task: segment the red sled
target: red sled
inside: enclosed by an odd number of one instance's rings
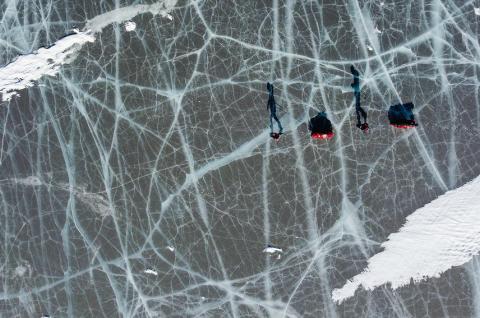
[[[323,139],[321,140],[332,139],[334,135],[334,133],[332,132],[330,132],[326,134],[316,133],[312,133],[311,135],[312,139]]]
[[[393,124],[389,124],[393,127],[401,129],[409,129],[414,128],[417,126],[415,125],[403,125]]]

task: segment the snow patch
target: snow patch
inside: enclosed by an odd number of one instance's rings
[[[475,14],[480,16],[480,7],[478,8],[474,8],[474,10]]]
[[[132,21],[127,21],[126,23],[125,21],[124,27],[127,32],[130,32],[135,30],[136,28],[136,23]]]
[[[453,266],[459,266],[471,260],[473,256],[480,252],[480,195],[480,176],[461,187],[444,194],[407,217],[405,225],[396,233],[390,235],[382,245],[385,250],[375,255],[368,260],[368,267],[361,273],[346,282],[342,288],[333,290],[332,297],[334,301],[341,302],[354,295],[355,291],[361,286],[367,290],[371,290],[386,283],[390,283],[393,289],[409,284],[411,279],[415,282],[431,277],[438,277]]]
[[[171,246],[167,246],[167,249],[171,251],[172,252],[176,251],[175,250],[175,248]]]
[[[48,48],[41,48],[36,52],[29,54],[20,56],[14,61],[0,69],[0,91],[3,101],[8,101],[14,96],[18,95],[17,91],[33,86],[35,82],[45,75],[54,76],[59,72],[61,66],[73,60],[68,58],[74,55],[86,42],[94,42],[95,39],[89,31],[83,32],[79,32],[75,29],[75,33],[67,36],[55,42],[55,44]]]
[[[367,45],[367,49],[370,51],[371,51],[375,50],[369,45]]]
[[[264,253],[273,254],[278,253],[276,252],[280,253],[283,253],[283,250],[281,248],[277,248],[272,246],[269,246],[263,250]]]
[[[103,28],[104,28],[113,23],[122,23],[131,19],[140,14],[150,13],[154,15],[160,15],[169,18],[169,11],[173,9],[176,4],[177,0],[164,0],[151,5],[143,5],[145,4],[133,5],[119,8],[97,16],[87,22],[85,29],[89,29],[95,32],[101,32]]]
[[[54,76],[59,72],[62,65],[72,62],[75,58],[74,54],[78,52],[85,43],[95,41],[94,33],[101,32],[103,28],[113,23],[121,23],[127,21],[131,24],[125,24],[125,29],[132,32],[135,28],[135,22],[128,21],[137,15],[149,12],[155,15],[160,15],[168,18],[172,21],[173,17],[167,13],[173,9],[176,4],[177,0],[164,0],[151,5],[134,5],[121,8],[99,15],[90,20],[88,20],[82,32],[77,29],[72,30],[74,33],[66,36],[57,41],[50,48],[41,48],[30,54],[20,56],[14,61],[0,69],[0,92],[3,101],[9,101],[13,97],[18,95],[17,91],[33,86],[34,82],[45,76]]]
[[[158,272],[151,269],[147,269],[143,271],[145,272],[144,273],[156,276],[158,276]]]
[[[18,266],[17,266],[15,270],[15,275],[21,277],[23,277],[27,271],[27,267],[26,267],[22,265]]]

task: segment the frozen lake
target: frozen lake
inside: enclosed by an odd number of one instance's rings
[[[378,1],[304,1],[282,0],[153,1],[0,0],[0,279],[0,317],[480,317],[480,260],[478,256],[441,274],[394,289],[387,283],[370,290],[359,289],[340,304],[332,300],[332,291],[366,270],[370,258],[384,250],[380,245],[391,235],[400,231],[408,216],[448,191],[459,188],[480,175],[480,3],[476,1]],[[390,126],[386,115],[390,105],[413,102],[417,128],[401,129]],[[311,140],[307,120],[324,110],[335,131],[331,139]],[[360,101],[368,116],[369,132],[358,130],[350,65],[358,69],[361,90]],[[270,138],[267,82],[274,84],[277,115],[285,131],[278,141]],[[408,261],[396,254],[394,267]],[[462,251],[462,246],[454,245],[444,253]],[[474,229],[467,233],[476,239],[480,233]]]

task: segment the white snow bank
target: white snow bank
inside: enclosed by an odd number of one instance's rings
[[[125,21],[124,27],[127,32],[130,32],[135,30],[136,28],[136,23],[132,21],[127,21],[126,23]]]
[[[176,4],[177,0],[164,0],[151,5],[134,5],[121,8],[99,15],[88,21],[82,32],[74,29],[74,34],[66,36],[55,42],[55,44],[48,48],[41,48],[36,52],[29,54],[20,56],[14,61],[0,69],[0,91],[3,101],[7,101],[17,94],[17,91],[33,86],[35,81],[46,75],[54,76],[59,72],[61,65],[74,61],[74,54],[86,43],[95,41],[93,34],[102,31],[103,28],[115,22],[120,23],[130,20],[137,15],[149,12],[155,15],[159,14],[165,18],[174,19],[168,13]],[[133,31],[137,25],[133,22],[129,22],[131,24],[125,24],[126,31]]]
[[[480,15],[480,7],[478,8],[474,8],[474,11],[476,15]]]
[[[16,95],[16,91],[29,87],[34,85],[34,81],[39,80],[42,76],[47,75],[53,76],[59,72],[60,66],[71,61],[70,57],[76,52],[87,42],[93,42],[95,39],[89,31],[83,32],[76,31],[76,33],[67,36],[59,40],[52,46],[48,48],[41,48],[35,53],[20,56],[11,63],[0,69],[0,91],[3,101],[7,101]]]
[[[167,18],[172,19],[172,17],[168,13],[176,4],[177,0],[164,0],[151,5],[143,5],[143,4],[124,7],[110,11],[104,14],[99,15],[93,18],[87,22],[85,29],[89,29],[95,32],[100,32],[104,28],[109,25],[113,23],[121,23],[130,20],[139,14],[150,13],[154,15],[160,15]]]
[[[342,288],[333,290],[332,297],[334,301],[341,302],[348,298],[353,296],[357,288],[362,286],[367,290],[371,290],[383,284],[390,283],[393,289],[406,285],[412,279],[416,282],[429,277],[437,277],[442,273],[454,266],[459,266],[467,262],[480,251],[480,176],[461,187],[446,193],[408,216],[406,223],[398,232],[390,235],[387,241],[382,244],[384,251],[375,255],[368,260],[368,267],[364,271],[346,282]]]

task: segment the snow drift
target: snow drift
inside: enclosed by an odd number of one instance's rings
[[[429,277],[437,277],[452,267],[461,265],[467,262],[480,251],[480,176],[461,187],[446,193],[408,216],[406,223],[398,232],[390,235],[387,241],[382,244],[384,251],[375,255],[368,260],[368,267],[364,271],[346,282],[342,288],[333,290],[332,297],[334,301],[341,302],[348,298],[353,296],[357,288],[361,286],[367,290],[371,290],[383,284],[390,283],[393,289],[409,284],[411,279],[416,282]]]
[[[42,76],[47,75],[53,76],[59,72],[60,67],[64,64],[69,62],[74,53],[78,51],[85,43],[96,41],[90,32],[79,32],[78,30],[73,34],[65,37],[55,42],[55,44],[48,48],[40,48],[38,51],[31,54],[20,56],[11,63],[0,69],[0,91],[3,101],[7,101],[17,94],[17,91],[34,85],[34,81],[39,80]]]
[[[120,23],[128,20],[140,14],[149,13],[166,17],[171,20],[172,16],[167,13],[173,9],[177,1],[175,0],[164,0],[151,5],[132,5],[117,9],[111,11],[97,16],[87,22],[83,32],[74,29],[74,34],[68,35],[58,40],[51,46],[47,48],[40,48],[37,52],[17,57],[14,61],[0,69],[0,92],[3,101],[7,101],[17,94],[17,91],[33,86],[35,82],[44,76],[54,76],[59,72],[62,65],[72,62],[75,57],[75,53],[79,51],[85,43],[95,41],[94,34],[102,31],[103,28],[113,23]],[[132,24],[127,31],[132,31]]]

